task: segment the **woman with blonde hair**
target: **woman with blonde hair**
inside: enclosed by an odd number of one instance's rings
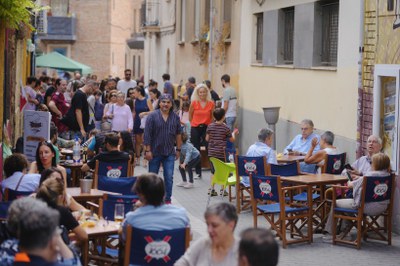
[[[191,130],[190,134],[191,138],[191,142],[196,149],[200,151],[200,146],[205,144],[205,139],[207,127],[212,121],[212,116],[215,105],[212,100],[211,95],[208,88],[205,84],[201,83],[195,87],[194,91],[191,97],[191,103],[189,109],[189,118],[191,126]],[[197,178],[201,178],[201,164],[198,164],[196,167]]]
[[[47,203],[50,207],[58,211],[60,215],[60,225],[62,225],[70,232],[74,233],[76,240],[81,241],[79,242],[87,241],[88,237],[85,231],[79,224],[73,216],[69,209],[63,206],[63,204],[66,196],[64,187],[64,183],[62,179],[58,178],[49,178],[42,183],[35,197],[42,200]]]

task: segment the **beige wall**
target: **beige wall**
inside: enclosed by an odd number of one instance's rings
[[[313,120],[316,128],[322,131],[331,130],[341,142],[349,145],[342,144],[341,149],[348,152],[350,160],[355,157],[355,150],[347,148],[355,146],[357,130],[358,70],[358,51],[360,31],[360,1],[340,1],[338,63],[337,68],[303,69],[296,69],[288,67],[264,67],[252,63],[253,54],[255,50],[254,37],[254,13],[262,12],[268,9],[280,8],[313,1],[267,1],[261,8],[252,2],[242,1],[241,29],[242,33],[240,55],[239,103],[241,111],[239,121],[243,134],[241,132],[242,149],[247,149],[246,145],[254,141],[256,130],[266,125],[264,122],[261,126],[259,120],[251,118],[247,113],[257,113],[262,116],[262,107],[280,106],[280,123],[287,123],[277,127],[277,138],[289,140],[296,134],[293,128],[299,129],[297,125],[303,118],[309,118]],[[285,143],[280,143],[277,148],[283,150]],[[255,130],[246,130],[253,127]]]

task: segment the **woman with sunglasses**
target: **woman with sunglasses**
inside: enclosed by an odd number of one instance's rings
[[[111,130],[112,117],[114,113],[114,105],[117,101],[117,90],[111,90],[107,95],[107,102],[104,107],[103,114],[103,122],[101,126],[101,130],[105,132],[107,132]]]
[[[66,169],[56,163],[56,152],[54,148],[52,143],[48,141],[43,141],[39,143],[39,144],[36,151],[36,161],[32,162],[31,165],[29,173],[37,173],[41,174],[44,170],[52,167],[56,167],[62,173],[63,181],[66,187],[67,182],[67,178]]]

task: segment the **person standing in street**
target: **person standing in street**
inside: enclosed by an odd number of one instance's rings
[[[170,204],[171,202],[174,166],[174,161],[180,157],[181,145],[182,145],[180,119],[178,115],[173,112],[173,100],[171,95],[167,94],[163,94],[159,100],[159,104],[160,108],[152,112],[148,115],[144,132],[144,137],[145,157],[149,162],[149,172],[158,174],[161,163],[163,166],[164,178],[166,194],[165,203]],[[174,145],[176,142],[176,151]]]
[[[230,76],[226,74],[225,74],[221,77],[221,81],[223,88],[224,86],[223,99],[223,109],[225,110],[226,124],[231,131],[233,131],[237,115],[237,98],[235,89],[230,85]]]
[[[164,82],[163,94],[170,94],[174,99],[174,89],[172,83],[170,81],[170,75],[168,74],[164,74],[163,73],[162,78]]]
[[[131,70],[129,69],[125,69],[124,74],[124,79],[119,80],[117,84],[117,90],[118,90],[128,97],[129,96],[127,93],[128,89],[131,88],[135,88],[137,85],[136,81],[131,79]]]

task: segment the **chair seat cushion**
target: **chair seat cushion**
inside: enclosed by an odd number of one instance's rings
[[[337,207],[333,210],[335,210],[335,212],[341,212],[354,213],[358,213],[358,210],[357,209],[341,208]]]
[[[114,249],[107,247],[106,248],[105,253],[107,256],[114,257],[114,258],[118,257],[118,249]],[[101,246],[97,246],[97,251],[100,255],[102,251],[102,247]]]
[[[298,201],[307,201],[308,194],[307,192],[303,192],[299,194],[298,194],[293,197],[293,200]],[[320,195],[318,194],[312,193],[312,200],[314,200],[320,198]]]
[[[265,213],[280,213],[280,204],[278,203],[275,203],[271,204],[261,205],[257,206],[257,209]],[[300,212],[304,211],[308,211],[309,208],[307,207],[293,207],[285,206],[285,212],[287,213]]]

